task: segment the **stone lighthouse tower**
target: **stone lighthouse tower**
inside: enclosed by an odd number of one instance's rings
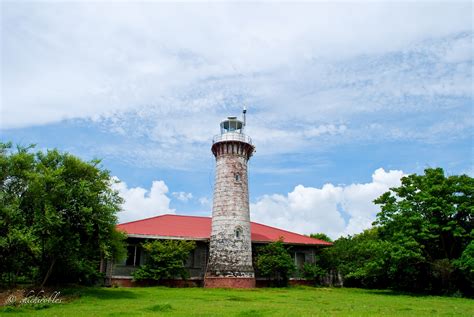
[[[255,287],[255,279],[252,261],[249,203],[247,164],[255,149],[252,143],[251,138],[244,134],[246,110],[244,108],[242,121],[234,117],[229,117],[220,123],[220,134],[214,137],[211,150],[216,159],[216,169],[212,215],[212,228],[210,240],[210,253],[204,283],[205,287],[237,287],[242,288]]]

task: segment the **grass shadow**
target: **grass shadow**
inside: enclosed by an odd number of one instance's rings
[[[155,305],[145,308],[145,310],[155,312],[168,312],[174,310],[174,309],[170,304],[166,303],[167,304],[159,304]]]
[[[233,301],[248,302],[253,301],[253,299],[244,297],[235,296],[231,296],[225,299],[229,301]]]
[[[443,297],[444,296],[434,294],[426,293],[417,293],[404,291],[390,290],[378,290],[366,289],[367,293],[374,294],[374,295],[395,296],[399,296],[418,297],[422,297],[439,296]]]
[[[105,300],[124,299],[136,299],[139,297],[133,292],[128,290],[122,289],[99,288],[94,288],[92,289],[88,289],[81,292],[80,293],[81,296],[93,297],[99,299]]]
[[[266,315],[260,310],[252,309],[250,310],[246,310],[239,313],[235,316],[242,317],[257,317]]]

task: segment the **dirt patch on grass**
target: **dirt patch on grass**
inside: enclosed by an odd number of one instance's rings
[[[26,287],[22,288],[21,287],[0,291],[0,306],[17,306],[25,304],[40,304],[44,306],[48,306],[52,304],[64,303],[69,302],[78,298],[80,296],[77,294],[68,294],[66,295],[54,288],[40,288]]]
[[[5,290],[1,292],[0,293],[0,306],[4,306],[8,304],[9,300],[10,300],[13,298],[21,299],[24,298],[24,289],[11,289],[9,290]]]

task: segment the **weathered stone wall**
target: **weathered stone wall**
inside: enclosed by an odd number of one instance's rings
[[[212,150],[216,157],[216,169],[214,193],[212,216],[212,228],[210,242],[210,252],[207,270],[207,276],[222,277],[254,277],[254,271],[252,265],[252,260],[248,187],[247,162],[253,151],[253,145],[241,142],[230,141],[214,144]]]

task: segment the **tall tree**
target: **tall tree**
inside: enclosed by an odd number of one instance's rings
[[[30,153],[31,147],[12,150],[10,144],[3,144],[1,153],[0,198],[4,203],[1,208],[0,221],[0,259],[7,259],[4,270],[9,277],[21,274],[21,270],[15,268],[19,266],[27,267],[28,272],[32,272],[38,283],[43,285],[51,279],[57,282],[65,281],[86,282],[95,280],[99,275],[98,269],[101,258],[110,258],[124,253],[123,242],[124,236],[115,229],[117,221],[116,214],[120,209],[122,201],[117,192],[111,189],[112,179],[109,172],[101,167],[98,160],[86,162],[70,154],[52,150],[45,152]],[[15,257],[11,257],[12,249],[20,248]]]
[[[445,176],[442,168],[425,169],[425,175],[419,175],[413,174],[402,178],[402,185],[397,188],[393,188],[374,201],[377,204],[381,205],[382,209],[377,218],[376,224],[380,225],[382,236],[392,236],[396,234],[402,234],[413,238],[424,245],[425,253],[430,258],[446,258],[451,259],[459,257],[471,239],[471,232],[474,228],[474,179],[466,175]]]
[[[387,287],[413,291],[427,291],[441,293],[450,293],[459,290],[466,294],[473,294],[474,278],[474,245],[472,241],[474,234],[474,179],[465,175],[446,176],[441,168],[427,169],[423,175],[409,175],[403,178],[400,186],[389,190],[374,201],[381,206],[374,227],[354,236],[342,237],[334,242],[333,246],[322,251],[320,265],[328,272],[335,269],[344,277],[346,285],[383,288]]]
[[[40,253],[37,242],[37,238],[28,218],[28,213],[22,211],[21,206],[22,200],[28,188],[29,178],[34,169],[35,161],[34,155],[29,152],[29,148],[23,148],[19,147],[14,154],[11,151],[12,147],[11,143],[6,144],[0,143],[0,274],[0,284],[6,284],[10,285],[16,283],[17,277],[22,276],[28,279],[32,278],[31,274],[34,274],[33,263]]]
[[[407,279],[408,284],[412,276],[417,276],[420,282],[424,282],[420,287],[435,289],[435,288],[450,289],[456,281],[465,278],[456,271],[454,260],[460,258],[474,236],[474,179],[466,175],[445,176],[443,169],[439,168],[425,170],[424,176],[413,174],[402,178],[402,183],[400,187],[391,189],[373,202],[381,206],[381,211],[378,215],[375,223],[379,228],[381,239],[388,240],[399,245],[407,246],[419,253],[419,260],[410,264],[401,260],[396,268],[392,268],[393,272]],[[409,267],[412,271],[409,276],[404,271]],[[402,259],[406,250],[400,254]]]

